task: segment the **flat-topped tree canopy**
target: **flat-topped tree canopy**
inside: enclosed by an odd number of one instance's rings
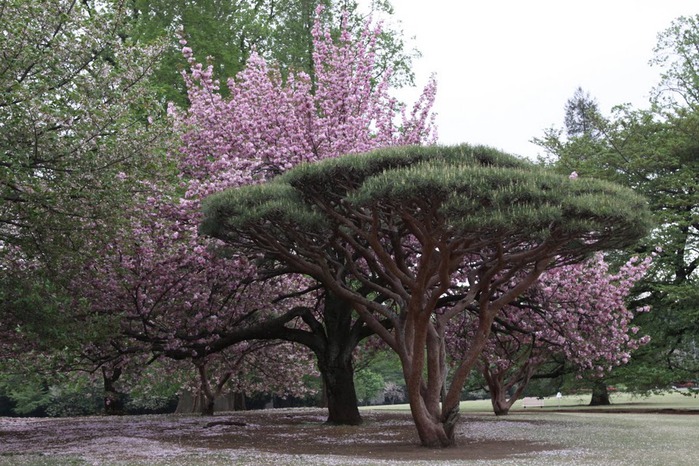
[[[589,253],[594,250],[625,247],[645,235],[650,223],[645,201],[628,189],[594,179],[570,179],[545,170],[539,166],[487,147],[460,145],[456,146],[413,146],[379,150],[366,154],[355,154],[302,165],[265,184],[234,189],[210,197],[205,204],[204,233],[241,245],[251,246],[258,230],[292,241],[302,232],[324,244],[339,233],[339,225],[346,225],[353,213],[378,216],[395,228],[424,223],[456,238],[488,238],[495,241],[536,243],[546,239],[562,242],[559,254]]]
[[[299,166],[265,184],[232,189],[208,198],[202,231],[238,248],[277,260],[285,271],[309,274],[340,299],[350,303],[366,324],[398,353],[403,367],[413,417],[423,446],[452,446],[461,390],[486,343],[493,321],[500,310],[533,284],[551,263],[577,261],[597,250],[627,246],[644,236],[649,226],[649,213],[644,200],[627,189],[592,179],[570,179],[490,148],[465,146],[402,147],[336,158]],[[458,313],[475,306],[478,326],[468,351],[447,378],[443,340],[447,322]],[[449,308],[443,308],[443,298],[459,286],[462,291],[450,295]]]

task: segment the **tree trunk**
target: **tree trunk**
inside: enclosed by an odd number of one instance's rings
[[[194,363],[197,368],[200,378],[200,391],[199,395],[201,400],[201,416],[213,416],[215,409],[215,404],[216,398],[222,394],[226,382],[230,379],[232,372],[228,372],[223,375],[215,388],[212,387],[207,374],[205,360],[195,360]]]
[[[245,392],[240,391],[242,392],[235,392],[233,395],[233,410],[236,411],[243,411],[247,409],[246,404],[246,399]]]
[[[507,398],[507,388],[503,383],[503,375],[500,373],[494,373],[487,367],[483,367],[481,371],[487,383],[493,409],[496,416],[507,415],[512,404]]]
[[[328,406],[328,401],[327,388],[326,383],[324,377],[321,377],[321,382],[322,384],[319,402],[318,403],[318,407],[323,408],[327,408]]]
[[[409,392],[410,404],[411,412],[420,440],[422,446],[430,448],[441,448],[453,446],[455,442],[454,433],[454,429],[458,415],[458,409],[454,416],[449,416],[448,422],[443,422],[430,414],[424,403],[420,395]]]
[[[509,373],[511,379],[507,382],[505,381],[508,375],[508,369],[501,369],[500,372],[492,372],[486,365],[482,369],[482,373],[488,385],[489,390],[494,413],[498,416],[507,415],[512,406],[522,395],[536,369],[540,365],[534,364],[527,360],[523,365]],[[508,398],[508,393],[516,386],[517,387],[512,394]]]
[[[493,407],[494,414],[497,416],[507,415],[512,405],[507,398],[506,390],[500,390],[499,385],[497,389],[490,388],[491,403]]]
[[[123,415],[125,412],[124,399],[124,395],[117,390],[115,385],[121,375],[121,369],[114,369],[110,371],[103,367],[102,369],[104,389],[104,411],[106,415]]]
[[[609,394],[606,383],[602,380],[598,380],[594,382],[591,400],[588,406],[604,406],[611,405]]]
[[[355,389],[354,380],[354,372],[351,361],[334,361],[328,364],[322,364],[319,357],[319,368],[325,387],[327,399],[328,415],[327,423],[341,425],[358,425],[362,423],[362,419],[358,409],[358,402]]]
[[[204,415],[211,415],[217,411],[231,411],[246,410],[245,394],[242,392],[233,393],[223,396],[216,396],[214,402],[212,409],[209,405],[209,401],[200,388],[194,392],[188,391],[183,392],[179,397],[178,405],[175,411],[178,414],[184,413],[187,414],[198,413]]]
[[[323,329],[324,333],[319,332],[323,343],[315,350],[318,361],[318,365],[323,381],[328,410],[327,424],[348,425],[358,425],[362,423],[354,382],[354,371],[352,359],[352,353],[359,341],[358,336],[353,333],[352,308],[349,303],[336,297],[332,293],[328,293],[325,298],[324,325]]]
[[[202,402],[201,406],[201,410],[200,412],[202,416],[213,416],[215,409],[215,398],[207,396],[205,393],[201,398]]]
[[[183,414],[181,413],[189,414],[199,412],[200,401],[200,397],[199,392],[183,391],[179,396],[178,404],[175,411],[176,414]]]
[[[422,314],[408,321],[405,328],[409,330],[404,333],[410,333],[409,347],[420,349],[411,354],[404,345],[399,354],[402,362],[411,411],[422,446],[430,448],[441,448],[453,446],[455,442],[454,430],[459,416],[459,402],[451,400],[444,396],[446,369],[444,357],[443,335],[436,331],[427,314]]]

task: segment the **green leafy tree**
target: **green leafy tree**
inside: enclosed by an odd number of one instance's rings
[[[156,67],[153,83],[165,101],[172,101],[183,107],[186,103],[186,90],[178,70],[187,70],[189,65],[180,52],[177,36],[182,35],[202,63],[208,56],[215,65],[212,76],[222,82],[235,77],[242,69],[253,51],[278,66],[284,76],[302,71],[313,75],[313,43],[312,30],[318,7],[322,7],[322,24],[333,25],[338,35],[342,21],[348,22],[348,28],[358,35],[366,20],[355,0],[204,0],[195,2],[163,0],[135,0],[128,4],[133,25],[128,34],[137,41],[151,41],[161,39],[173,45],[163,55]],[[408,50],[400,30],[386,28],[378,42],[377,77],[388,69],[392,70],[393,84],[413,84],[412,61],[418,54],[414,51]],[[377,14],[393,14],[389,0],[371,1],[370,11]],[[227,93],[224,85],[221,92]]]
[[[641,247],[647,251],[659,248],[650,273],[639,283],[637,305],[651,304],[653,312],[639,317],[637,321],[652,337],[651,343],[637,352],[628,367],[620,368],[613,376],[630,388],[642,391],[669,387],[671,383],[699,377],[699,352],[696,347],[699,336],[699,186],[699,64],[699,16],[680,18],[660,34],[654,64],[663,67],[661,83],[656,89],[649,109],[640,110],[625,106],[616,107],[609,118],[598,117],[593,120],[595,137],[580,132],[563,139],[560,130],[548,130],[543,138],[536,140],[552,158],[556,167],[562,172],[577,171],[581,177],[593,177],[610,180],[632,188],[649,200],[656,227]]]
[[[595,138],[596,136],[597,127],[595,123],[600,114],[596,100],[591,97],[589,93],[584,91],[581,87],[578,87],[573,96],[567,102],[565,106],[565,116],[564,120],[567,136],[570,137],[585,135]]]
[[[673,21],[669,27],[658,35],[658,41],[654,50],[655,54],[651,64],[662,68],[660,84],[654,89],[653,100],[658,108],[667,110],[673,113],[684,113],[688,111],[696,111],[699,106],[699,52],[696,47],[699,42],[699,15],[680,17]]]
[[[145,80],[160,51],[158,47],[135,47],[119,38],[124,23],[123,10],[125,1],[99,2],[99,8],[90,2],[62,0],[9,0],[0,9],[0,142],[0,241],[6,253],[10,244],[41,252],[76,239],[71,232],[91,230],[129,197],[126,180],[135,173],[148,170],[155,152],[150,150],[160,146],[162,131],[156,131],[161,109],[154,106]]]
[[[235,75],[243,68],[248,56],[254,48],[266,49],[269,37],[277,24],[276,1],[260,0],[208,0],[195,2],[162,0],[134,0],[128,5],[133,27],[128,31],[134,40],[148,43],[154,40],[162,40],[171,44],[156,65],[153,82],[164,101],[172,101],[184,106],[186,99],[186,90],[179,71],[187,69],[187,63],[183,58],[177,43],[178,34],[184,36],[202,58],[211,57],[216,64],[216,76],[223,81]]]
[[[135,45],[122,34],[127,31],[126,0],[93,1],[63,0],[7,0],[0,7],[0,219],[0,347],[0,359],[5,367],[29,371],[37,369],[36,360],[46,364],[41,370],[75,370],[84,343],[107,341],[113,328],[109,322],[90,313],[66,291],[66,284],[89,251],[103,253],[98,245],[120,227],[119,214],[137,192],[147,189],[147,181],[156,175],[165,176],[167,165],[162,161],[168,133],[162,106],[157,102],[147,80],[163,48],[157,44]]]
[[[383,377],[379,374],[368,369],[365,369],[355,372],[355,384],[358,400],[365,405],[370,403],[375,398],[383,393],[384,385],[385,383]]]

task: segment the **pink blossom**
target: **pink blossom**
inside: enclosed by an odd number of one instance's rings
[[[650,337],[633,338],[641,329],[630,325],[635,315],[650,310],[645,306],[632,311],[627,308],[625,301],[630,295],[632,287],[649,270],[651,259],[632,258],[615,273],[611,272],[602,255],[598,255],[585,262],[552,268],[542,275],[539,282],[526,293],[518,305],[506,306],[494,325],[490,340],[481,356],[480,368],[493,391],[504,393],[515,385],[522,389],[539,366],[556,355],[575,365],[580,372],[589,371],[601,375],[615,366],[628,363],[633,350],[648,343]],[[478,320],[469,314],[465,314],[462,320],[454,323],[448,331],[448,347],[452,353],[462,354],[467,350]]]
[[[210,374],[196,383],[213,385],[227,377],[241,387],[265,389],[271,387],[279,393],[294,394],[304,390],[297,373],[314,372],[312,360],[304,349],[297,346],[271,347],[266,344],[238,344],[212,355],[209,351],[224,333],[247,323],[250,316],[270,319],[299,304],[315,308],[318,295],[311,293],[296,297],[293,292],[310,287],[309,279],[300,276],[258,281],[252,259],[227,252],[220,254],[221,242],[198,235],[202,198],[230,187],[259,183],[301,163],[388,146],[434,142],[434,116],[432,110],[437,82],[432,78],[413,107],[403,105],[390,95],[389,72],[375,80],[376,46],[380,31],[368,23],[357,40],[344,30],[335,41],[329,28],[316,21],[313,29],[315,82],[306,73],[290,73],[284,80],[276,67],[253,52],[244,70],[227,83],[231,96],[223,97],[213,74],[213,66],[197,63],[192,49],[181,39],[182,52],[191,67],[183,75],[188,92],[189,108],[167,107],[174,127],[180,133],[179,146],[168,154],[177,170],[160,184],[143,184],[138,207],[126,213],[131,228],[122,230],[108,247],[109,253],[97,255],[74,283],[76,301],[89,302],[93,313],[119,317],[122,337],[132,350],[188,358]],[[270,367],[270,376],[255,380],[243,375],[257,367]],[[110,348],[94,348],[95,353]],[[173,189],[172,179],[180,183]]]

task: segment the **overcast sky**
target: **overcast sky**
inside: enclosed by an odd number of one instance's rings
[[[416,36],[412,43],[424,54],[415,64],[418,84],[424,84],[432,71],[437,75],[438,91],[435,109],[438,114],[439,140],[446,145],[463,142],[488,145],[522,156],[535,157],[541,150],[529,141],[551,126],[562,126],[565,103],[579,85],[597,99],[601,111],[608,113],[612,106],[629,102],[638,108],[647,106],[650,90],[658,82],[660,70],[649,65],[658,32],[666,29],[675,17],[699,14],[699,0],[594,0],[576,1],[554,0],[393,0],[396,19],[400,20],[406,37]],[[414,93],[400,98],[413,101]]]

